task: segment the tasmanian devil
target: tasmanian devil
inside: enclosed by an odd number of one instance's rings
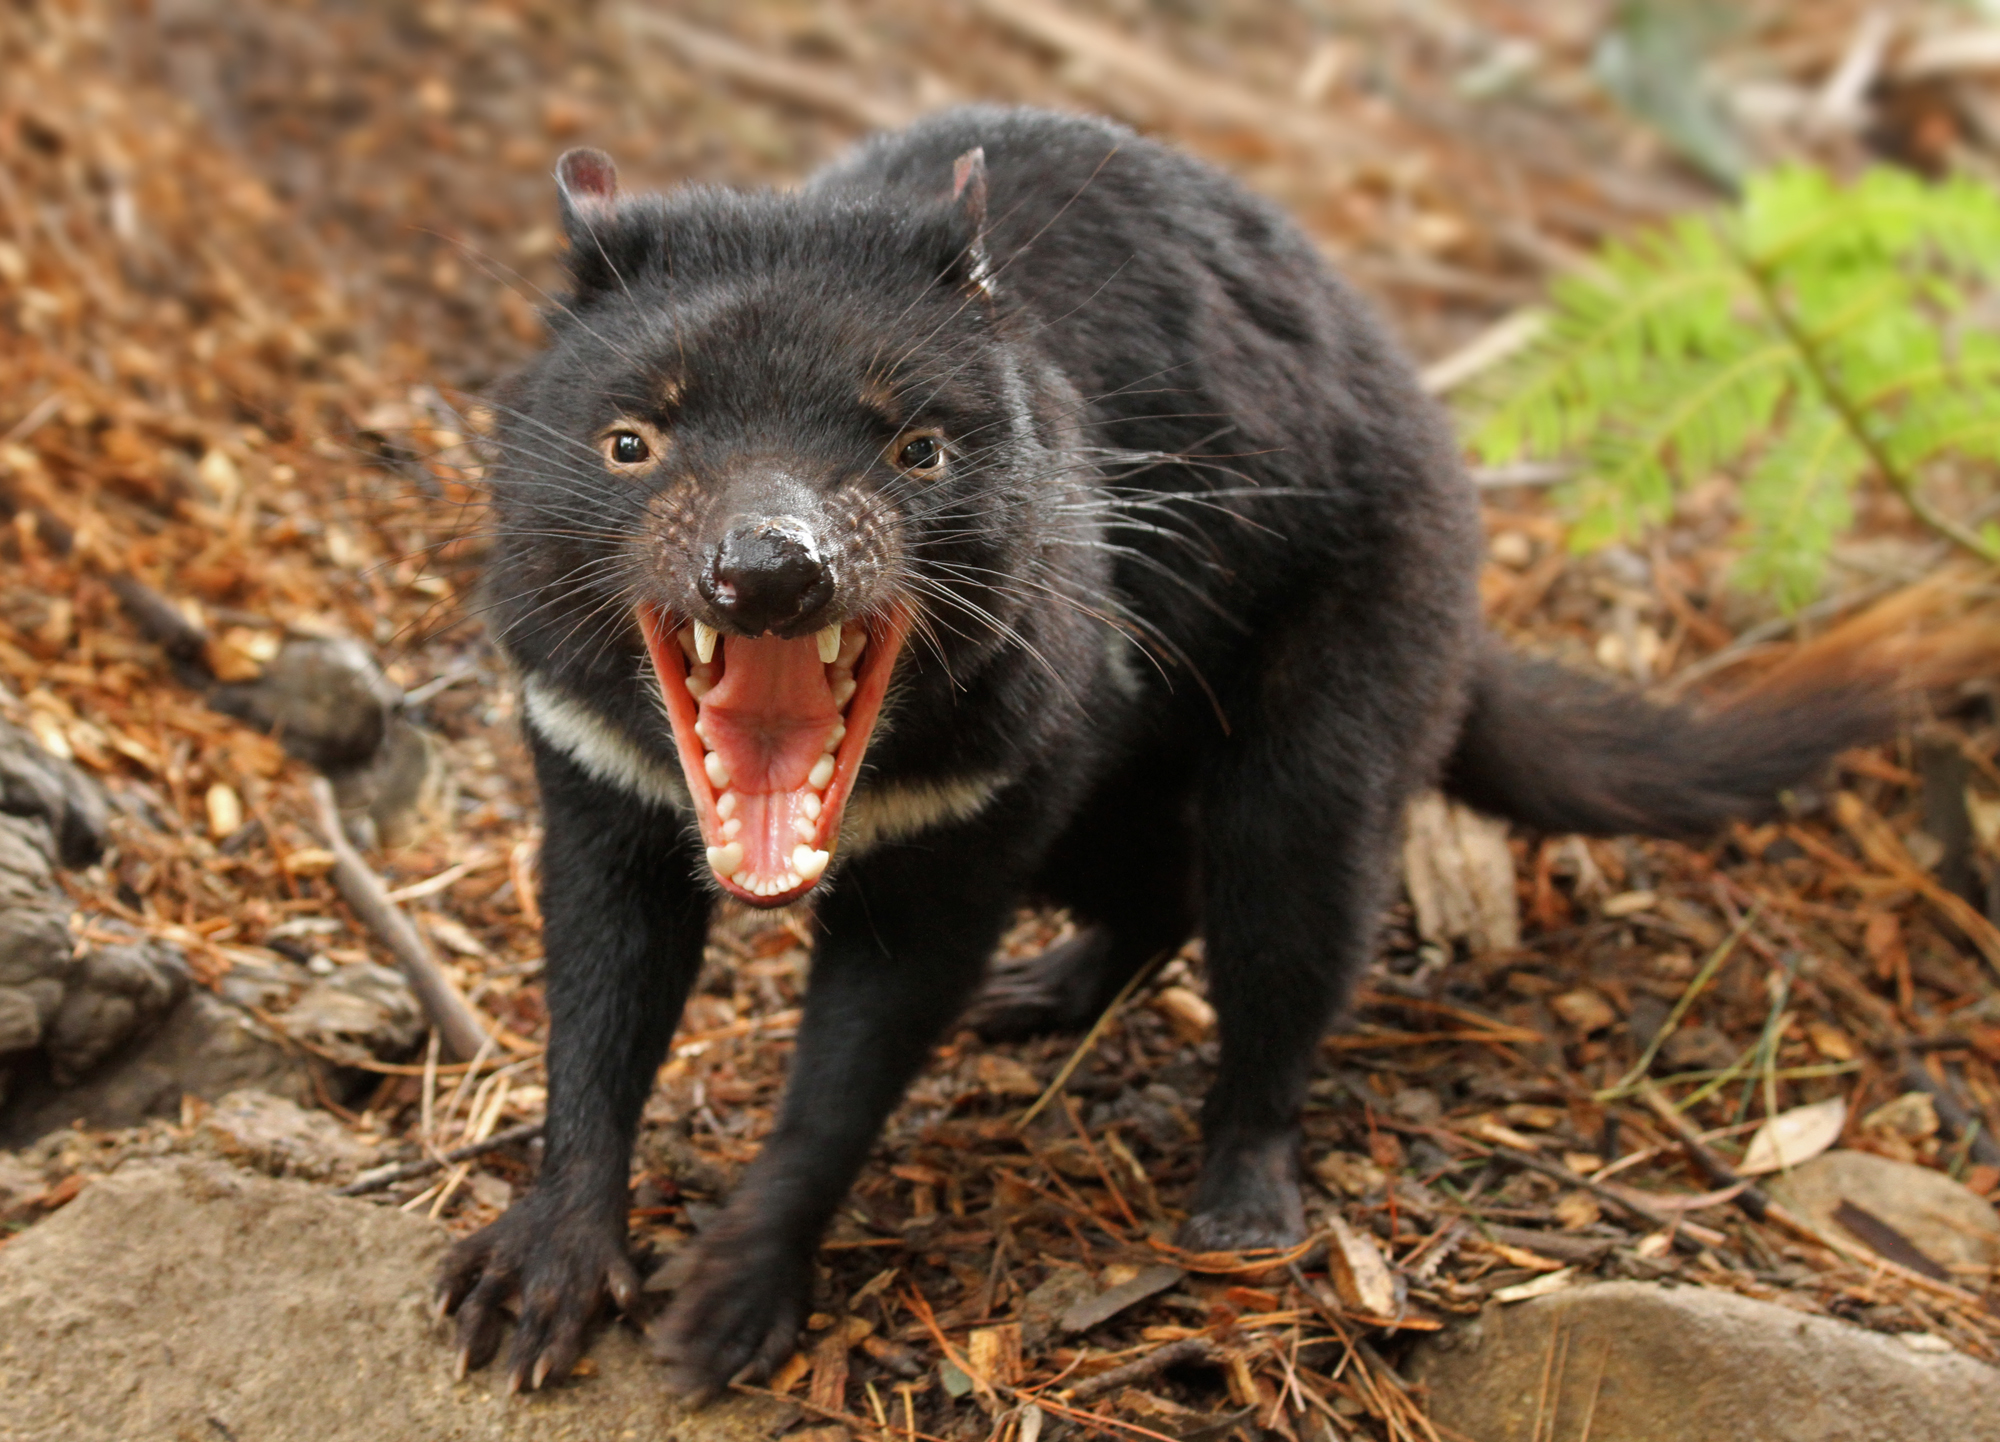
[[[1485,637],[1478,609],[1478,507],[1444,420],[1379,327],[1286,218],[1212,169],[1113,125],[1033,110],[958,109],[868,143],[794,192],[623,196],[602,153],[570,151],[556,170],[573,287],[550,315],[551,344],[499,394],[496,552],[487,578],[497,633],[518,669],[544,810],[541,888],[550,1023],[546,1160],[535,1188],[451,1254],[440,1289],[467,1366],[489,1361],[512,1309],[511,1383],[532,1388],[569,1372],[603,1299],[636,1300],[625,1226],[630,1144],[723,895],[763,908],[810,899],[817,941],[791,1081],[773,1130],[650,1333],[676,1384],[700,1389],[780,1362],[796,1344],[818,1237],[911,1077],[977,986],[1002,927],[1025,897],[1069,906],[1086,928],[987,1016],[1015,1028],[1085,1021],[1145,963],[1200,930],[1219,1024],[1219,1071],[1202,1113],[1206,1158],[1181,1238],[1202,1249],[1284,1245],[1302,1236],[1297,1127],[1317,1042],[1371,951],[1406,800],[1436,782],[1477,806],[1545,830],[1693,835],[1755,811],[1873,724],[1850,692],[1696,716],[1507,655]]]

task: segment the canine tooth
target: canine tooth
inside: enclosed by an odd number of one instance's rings
[[[744,867],[745,849],[740,842],[730,842],[722,846],[707,847],[707,860],[716,874],[726,879],[731,879]]]
[[[803,881],[815,880],[825,871],[830,855],[829,851],[815,849],[802,844],[794,849],[791,858],[792,867]]]
[[[740,793],[724,790],[717,800],[715,809],[719,818],[726,820],[735,816],[740,807],[741,801]]]
[[[708,752],[704,759],[704,770],[712,785],[718,789],[727,788],[731,779],[726,764],[717,752]]]
[[[814,790],[823,790],[831,780],[835,769],[834,757],[829,754],[823,754],[813,765],[808,777],[808,785]]]
[[[842,627],[839,650],[832,663],[850,667],[868,643],[868,634],[866,628],[854,623],[849,623]]]
[[[720,832],[725,841],[732,841],[741,834],[743,827],[742,817],[733,817],[723,822]]]
[[[818,656],[822,663],[833,664],[841,651],[842,643],[841,627],[836,623],[820,629],[815,635]]]
[[[697,659],[697,644],[693,630],[691,626],[681,628],[676,632],[676,636],[685,655],[691,661]]]
[[[793,825],[794,832],[800,841],[810,842],[816,829],[812,819],[801,815],[794,818]]]
[[[857,684],[851,674],[841,673],[830,684],[833,701],[837,707],[844,708],[857,690]]]
[[[822,812],[822,805],[820,797],[815,793],[808,791],[805,795],[801,804],[801,810],[808,819],[816,821]]]
[[[713,660],[718,638],[716,629],[697,620],[692,623],[697,661],[705,665]]]
[[[837,750],[846,733],[847,729],[843,723],[836,722],[829,734],[823,748],[830,753]]]

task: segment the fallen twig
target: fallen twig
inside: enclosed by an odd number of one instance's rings
[[[1562,1165],[1510,1146],[1494,1145],[1493,1154],[1514,1164],[1546,1175],[1567,1185],[1583,1189],[1654,1227],[1669,1231],[1675,1246],[1685,1251],[1698,1252],[1705,1246],[1717,1245],[1724,1239],[1721,1234],[1689,1222],[1681,1216],[1641,1202],[1627,1190],[1598,1183]]]
[[[1206,1337],[1190,1337],[1163,1344],[1143,1356],[1090,1378],[1065,1391],[1067,1398],[1073,1402],[1085,1403],[1176,1366],[1218,1361],[1220,1354],[1216,1344]]]
[[[363,1195],[383,1190],[400,1182],[428,1175],[448,1165],[453,1165],[516,1143],[532,1140],[542,1134],[545,1123],[539,1121],[516,1126],[479,1141],[466,1144],[435,1156],[381,1166],[361,1173],[352,1181],[334,1190],[334,1195],[345,1196]]]
[[[337,859],[332,873],[337,887],[358,916],[390,950],[430,1020],[440,1033],[444,1049],[454,1061],[472,1058],[487,1040],[489,1030],[439,965],[416,926],[388,898],[387,889],[346,838],[331,786],[324,778],[315,777],[310,786],[325,844]]]

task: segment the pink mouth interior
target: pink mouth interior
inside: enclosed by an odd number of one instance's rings
[[[724,889],[756,906],[777,906],[805,895],[825,872],[838,837],[839,825],[908,626],[900,615],[868,629],[852,622],[843,627],[837,661],[822,662],[816,638],[719,637],[709,663],[698,661],[691,627],[677,627],[657,608],[642,605],[639,612],[712,868]]]

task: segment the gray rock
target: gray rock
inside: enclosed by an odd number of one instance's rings
[[[1521,1442],[1586,1435],[1594,1442],[1905,1442],[1918,1438],[1951,1438],[1955,1442],[2000,1442],[2000,1371],[1956,1353],[1932,1351],[1933,1339],[1886,1336],[1727,1292],[1633,1282],[1614,1282],[1577,1288],[1513,1306],[1490,1307],[1473,1322],[1424,1341],[1412,1355],[1408,1370],[1429,1392],[1434,1423],[1476,1442]]]
[[[40,1044],[43,1028],[43,1011],[35,995],[24,988],[0,987],[0,1054],[26,1050]]]
[[[58,1128],[78,1123],[101,1129],[132,1127],[149,1118],[177,1116],[184,1093],[212,1100],[240,1087],[253,1087],[301,1101],[311,1100],[313,1090],[306,1064],[242,1012],[205,991],[193,990],[143,1039],[72,1086],[59,1085],[43,1069],[19,1076],[13,1096],[0,1111],[0,1147],[20,1147]]]
[[[278,736],[288,751],[322,770],[336,772],[366,764],[381,746],[390,717],[401,703],[401,693],[382,673],[365,646],[349,638],[302,637],[288,640],[258,680],[216,687],[209,700],[217,709]]]
[[[203,1142],[227,1159],[273,1176],[292,1176],[315,1180],[346,1180],[372,1160],[374,1153],[325,1112],[305,1110],[291,1100],[253,1089],[240,1089],[223,1096],[202,1119],[197,1133]]]
[[[366,764],[332,774],[336,797],[349,831],[358,845],[366,849],[406,845],[422,828],[426,821],[450,816],[454,791],[442,748],[431,735],[399,715],[389,718],[380,746]]]
[[[85,1075],[113,1050],[152,1026],[188,992],[189,975],[182,957],[165,947],[137,942],[129,945],[96,944],[66,969],[64,997],[48,1027],[44,1043],[56,1082],[68,1085]]]
[[[18,1146],[63,1125],[128,1128],[151,1116],[176,1116],[187,1093],[210,1101],[244,1085],[299,1099],[310,1094],[310,1078],[298,1048],[256,1018],[267,1015],[288,1034],[353,1062],[409,1053],[421,1039],[424,1018],[399,974],[371,965],[344,968],[322,982],[283,956],[238,947],[215,995],[196,989],[180,953],[106,918],[91,918],[87,934],[122,933],[129,940],[77,942],[69,899],[57,883],[56,868],[95,860],[104,833],[103,799],[93,782],[41,749],[29,734],[0,722],[0,1146]],[[376,754],[390,721],[397,693],[352,642],[299,642],[287,647],[259,685],[263,721],[315,740],[329,758],[366,741],[365,761]],[[407,782],[435,760],[435,748],[419,735],[385,773]],[[396,806],[417,804],[397,791]],[[374,721],[355,720],[372,705]]]
[[[608,1328],[590,1348],[597,1374],[543,1394],[510,1399],[498,1368],[455,1382],[452,1348],[428,1319],[429,1288],[447,1236],[437,1225],[299,1183],[251,1176],[214,1162],[185,1159],[131,1164],[88,1185],[77,1199],[0,1250],[0,1442],[123,1442],[127,1439],[230,1437],[295,1442],[589,1442],[625,1437],[700,1442],[765,1442],[797,1411],[759,1398],[725,1397],[696,1412],[671,1399],[636,1338],[624,1328]]]
[[[80,772],[51,756],[26,730],[0,720],[0,813],[40,823],[54,843],[53,859],[70,868],[92,865],[102,853],[106,831],[106,805],[98,786]]]
[[[288,1034],[314,1042],[328,1052],[357,1061],[408,1054],[422,1040],[427,1022],[405,979],[398,972],[369,962],[345,965],[323,979],[316,980],[282,1013],[281,1022]]]
[[[29,1164],[25,1159],[8,1152],[0,1152],[0,1215],[4,1215],[11,1206],[45,1191],[45,1180],[39,1169]]]
[[[48,825],[40,818],[0,813],[0,909],[10,909],[19,905],[45,905],[54,879],[56,845]]]
[[[1853,1203],[1893,1228],[1944,1267],[1991,1268],[2000,1264],[2000,1214],[1982,1197],[1937,1170],[1858,1151],[1836,1150],[1822,1155],[1769,1182],[1772,1196],[1820,1228],[1851,1236],[1833,1220],[1843,1201]]]

